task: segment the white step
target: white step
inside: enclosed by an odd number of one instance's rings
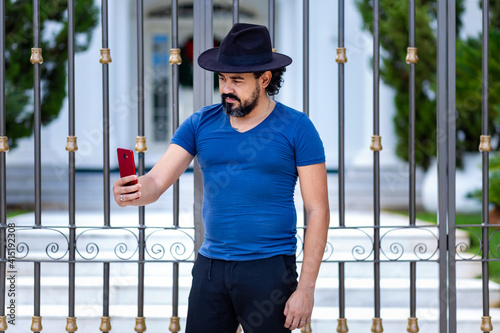
[[[338,307],[315,307],[313,311],[311,326],[314,333],[328,333],[336,331],[338,314]],[[134,306],[115,306],[110,309],[112,332],[133,332],[138,309]],[[169,306],[145,306],[144,313],[146,320],[147,332],[166,332],[169,324],[172,311]],[[385,333],[397,333],[406,332],[408,314],[408,310],[400,308],[381,308],[382,323]],[[62,305],[42,308],[42,318],[43,332],[63,332],[66,324],[67,307]],[[374,316],[373,309],[352,307],[346,310],[347,324],[350,332],[370,332],[372,321]],[[78,332],[98,332],[102,308],[95,306],[78,306],[76,310],[77,318]],[[480,332],[482,310],[457,310],[457,333],[463,333]],[[439,310],[423,308],[416,311],[420,332],[439,332]],[[16,326],[9,326],[7,333],[19,333],[28,331],[31,324],[32,309],[27,307],[19,310],[16,319]],[[492,309],[490,313],[494,329],[493,333],[500,333],[500,309]],[[179,306],[181,333],[185,330],[186,306]]]

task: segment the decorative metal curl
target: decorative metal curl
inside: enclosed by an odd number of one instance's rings
[[[364,252],[367,252],[363,246],[359,245],[355,245],[352,249],[351,252],[353,256],[353,258],[357,261],[365,261],[373,252],[374,251],[370,251],[366,257],[363,258],[359,257],[358,259],[357,255],[361,256],[362,255],[366,253]]]
[[[460,259],[465,260],[471,260],[480,257],[481,247],[479,248],[475,254],[471,255],[470,254],[466,257],[462,256],[461,253],[466,253],[469,249],[469,245],[463,242],[456,244],[456,254]],[[467,231],[468,231],[476,237],[480,245],[482,243],[481,238],[475,231],[467,229]],[[472,235],[469,236],[472,238]]]
[[[155,259],[156,260],[162,260],[166,252],[164,247],[160,244],[156,243],[151,246],[151,253],[148,252],[150,251],[147,251],[151,258]],[[155,257],[155,255],[159,255],[157,254],[162,254],[158,257]]]
[[[404,247],[401,243],[395,242],[394,242],[390,244],[389,248],[391,253],[396,255],[396,257],[392,258],[383,250],[383,247],[380,248],[381,253],[388,259],[391,261],[396,261],[400,259],[403,255],[405,251],[404,252]]]
[[[76,251],[81,258],[85,260],[91,260],[95,259],[98,255],[100,251],[99,246],[96,242],[92,242],[86,243],[85,248],[86,253],[80,252],[78,245],[84,235],[90,232],[95,232],[96,229],[87,229],[80,233],[76,238],[76,248],[75,246]],[[132,258],[138,251],[138,246],[130,257],[121,256],[128,251],[128,246],[125,242],[121,242],[114,246],[113,252],[118,259],[123,260],[128,260]],[[118,230],[125,231],[129,232],[133,237],[134,235],[135,244],[138,244],[138,238],[136,234],[132,231],[127,228],[117,228]],[[97,229],[98,230],[111,230],[106,228]],[[86,256],[90,254],[92,256]]]
[[[83,259],[88,260],[92,260],[96,258],[99,253],[99,247],[96,243],[90,242],[92,243],[88,243],[85,248],[87,252],[87,254],[92,254],[95,250],[95,255],[91,257],[86,258],[86,257],[80,253],[77,248],[76,251]]]
[[[52,228],[42,228],[44,229],[21,226],[20,227],[19,241],[16,245],[16,259],[23,259],[27,258],[30,254],[35,255],[42,255],[43,251],[45,251],[45,255],[52,260],[59,260],[63,258],[67,255],[69,251],[68,247],[69,241],[68,237],[62,231]],[[57,241],[53,241],[45,245],[44,243],[28,242],[22,241],[24,233],[42,232],[42,235],[48,232],[54,232],[62,236],[62,240],[58,242]],[[65,248],[67,249],[60,255],[56,255]],[[29,248],[31,244],[35,248],[33,249]],[[64,244],[63,248],[61,250],[61,244]]]
[[[16,259],[23,259],[27,257],[30,251],[29,248],[28,244],[24,242],[18,242],[16,246]],[[23,256],[23,252],[26,251],[26,252]]]
[[[356,261],[364,261],[368,259],[373,253],[373,249],[374,245],[373,240],[367,232],[361,229],[356,229],[356,230],[361,232],[370,240],[371,244],[370,250],[367,256],[363,257],[360,256],[364,254],[365,254],[366,250],[362,245],[356,245],[352,248],[351,252],[353,257]]]
[[[134,252],[128,257],[121,256],[120,254],[124,254],[127,252],[128,248],[127,244],[126,244],[122,242],[116,245],[114,249],[114,254],[115,252],[116,257],[122,260],[128,260],[130,259],[137,253],[138,249],[137,247]]]
[[[430,230],[423,228],[425,229],[419,229],[425,231],[431,234],[434,238],[436,242],[436,246],[434,251],[426,258],[420,255],[428,252],[427,244],[423,243],[419,243],[415,245],[414,250],[414,255],[420,259],[421,260],[429,260],[438,253],[438,248],[437,244],[439,240],[435,233],[434,233]]]
[[[178,257],[176,256],[181,256],[186,253],[187,250],[185,245],[179,242],[176,242],[172,244],[170,248],[170,252],[174,258],[174,259],[178,260],[182,260]]]
[[[491,249],[490,248],[490,253],[492,256],[493,257],[497,259],[500,258],[500,244],[498,244],[495,248],[495,252],[491,251]],[[489,243],[488,243],[491,247],[491,245],[497,243],[492,241],[493,237],[497,235],[496,234],[500,232],[500,230],[497,229],[491,234],[488,240]]]
[[[178,261],[184,261],[189,259],[194,253],[194,241],[193,237],[184,231],[177,228],[175,229],[163,229],[154,231],[149,234],[146,238],[146,244],[148,244],[148,240],[155,235],[160,232],[171,231],[179,232],[188,238],[193,245],[193,250],[186,256],[187,251],[187,245],[179,241],[174,242],[169,248],[171,257]],[[152,259],[156,260],[160,260],[164,258],[166,254],[165,246],[157,242],[150,246],[146,246],[146,252]]]
[[[426,260],[430,259],[433,255],[432,255],[428,258],[424,258],[419,255],[427,253],[428,248],[426,243],[418,243],[414,248],[414,254],[421,260]],[[437,249],[436,250],[434,253],[436,253]]]
[[[54,254],[56,254],[59,250],[59,244],[55,242],[50,242],[46,247],[46,251],[47,256],[53,260],[59,260],[66,256],[66,255],[68,252],[68,247],[62,256],[58,257],[52,256],[51,253]]]

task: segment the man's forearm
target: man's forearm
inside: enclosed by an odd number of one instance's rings
[[[308,214],[308,222],[304,244],[304,251],[303,260],[299,283],[298,284],[298,289],[314,289],[319,270],[324,253],[326,244],[329,222],[329,210],[324,211],[318,211]]]

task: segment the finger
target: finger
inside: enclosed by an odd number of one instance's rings
[[[137,199],[141,196],[141,192],[137,191],[136,192],[120,194],[119,199],[121,202],[129,202]]]
[[[288,314],[286,318],[284,326],[289,329],[292,330],[296,329],[298,327],[299,319],[297,319],[290,314]]]
[[[124,194],[135,193],[141,189],[142,185],[138,183],[139,184],[120,186],[117,190],[117,194]]]
[[[126,184],[137,180],[138,179],[137,175],[131,175],[129,176],[123,177],[116,180],[115,183],[118,186],[122,186],[126,185]]]
[[[298,328],[299,328],[300,320],[298,317],[294,317],[296,318],[293,318],[292,324],[290,325],[289,329],[293,331],[294,330]]]

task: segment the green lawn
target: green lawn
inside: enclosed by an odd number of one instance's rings
[[[23,214],[28,212],[29,211],[18,210],[14,210],[12,211],[7,211],[7,218],[9,218],[19,215]]]

